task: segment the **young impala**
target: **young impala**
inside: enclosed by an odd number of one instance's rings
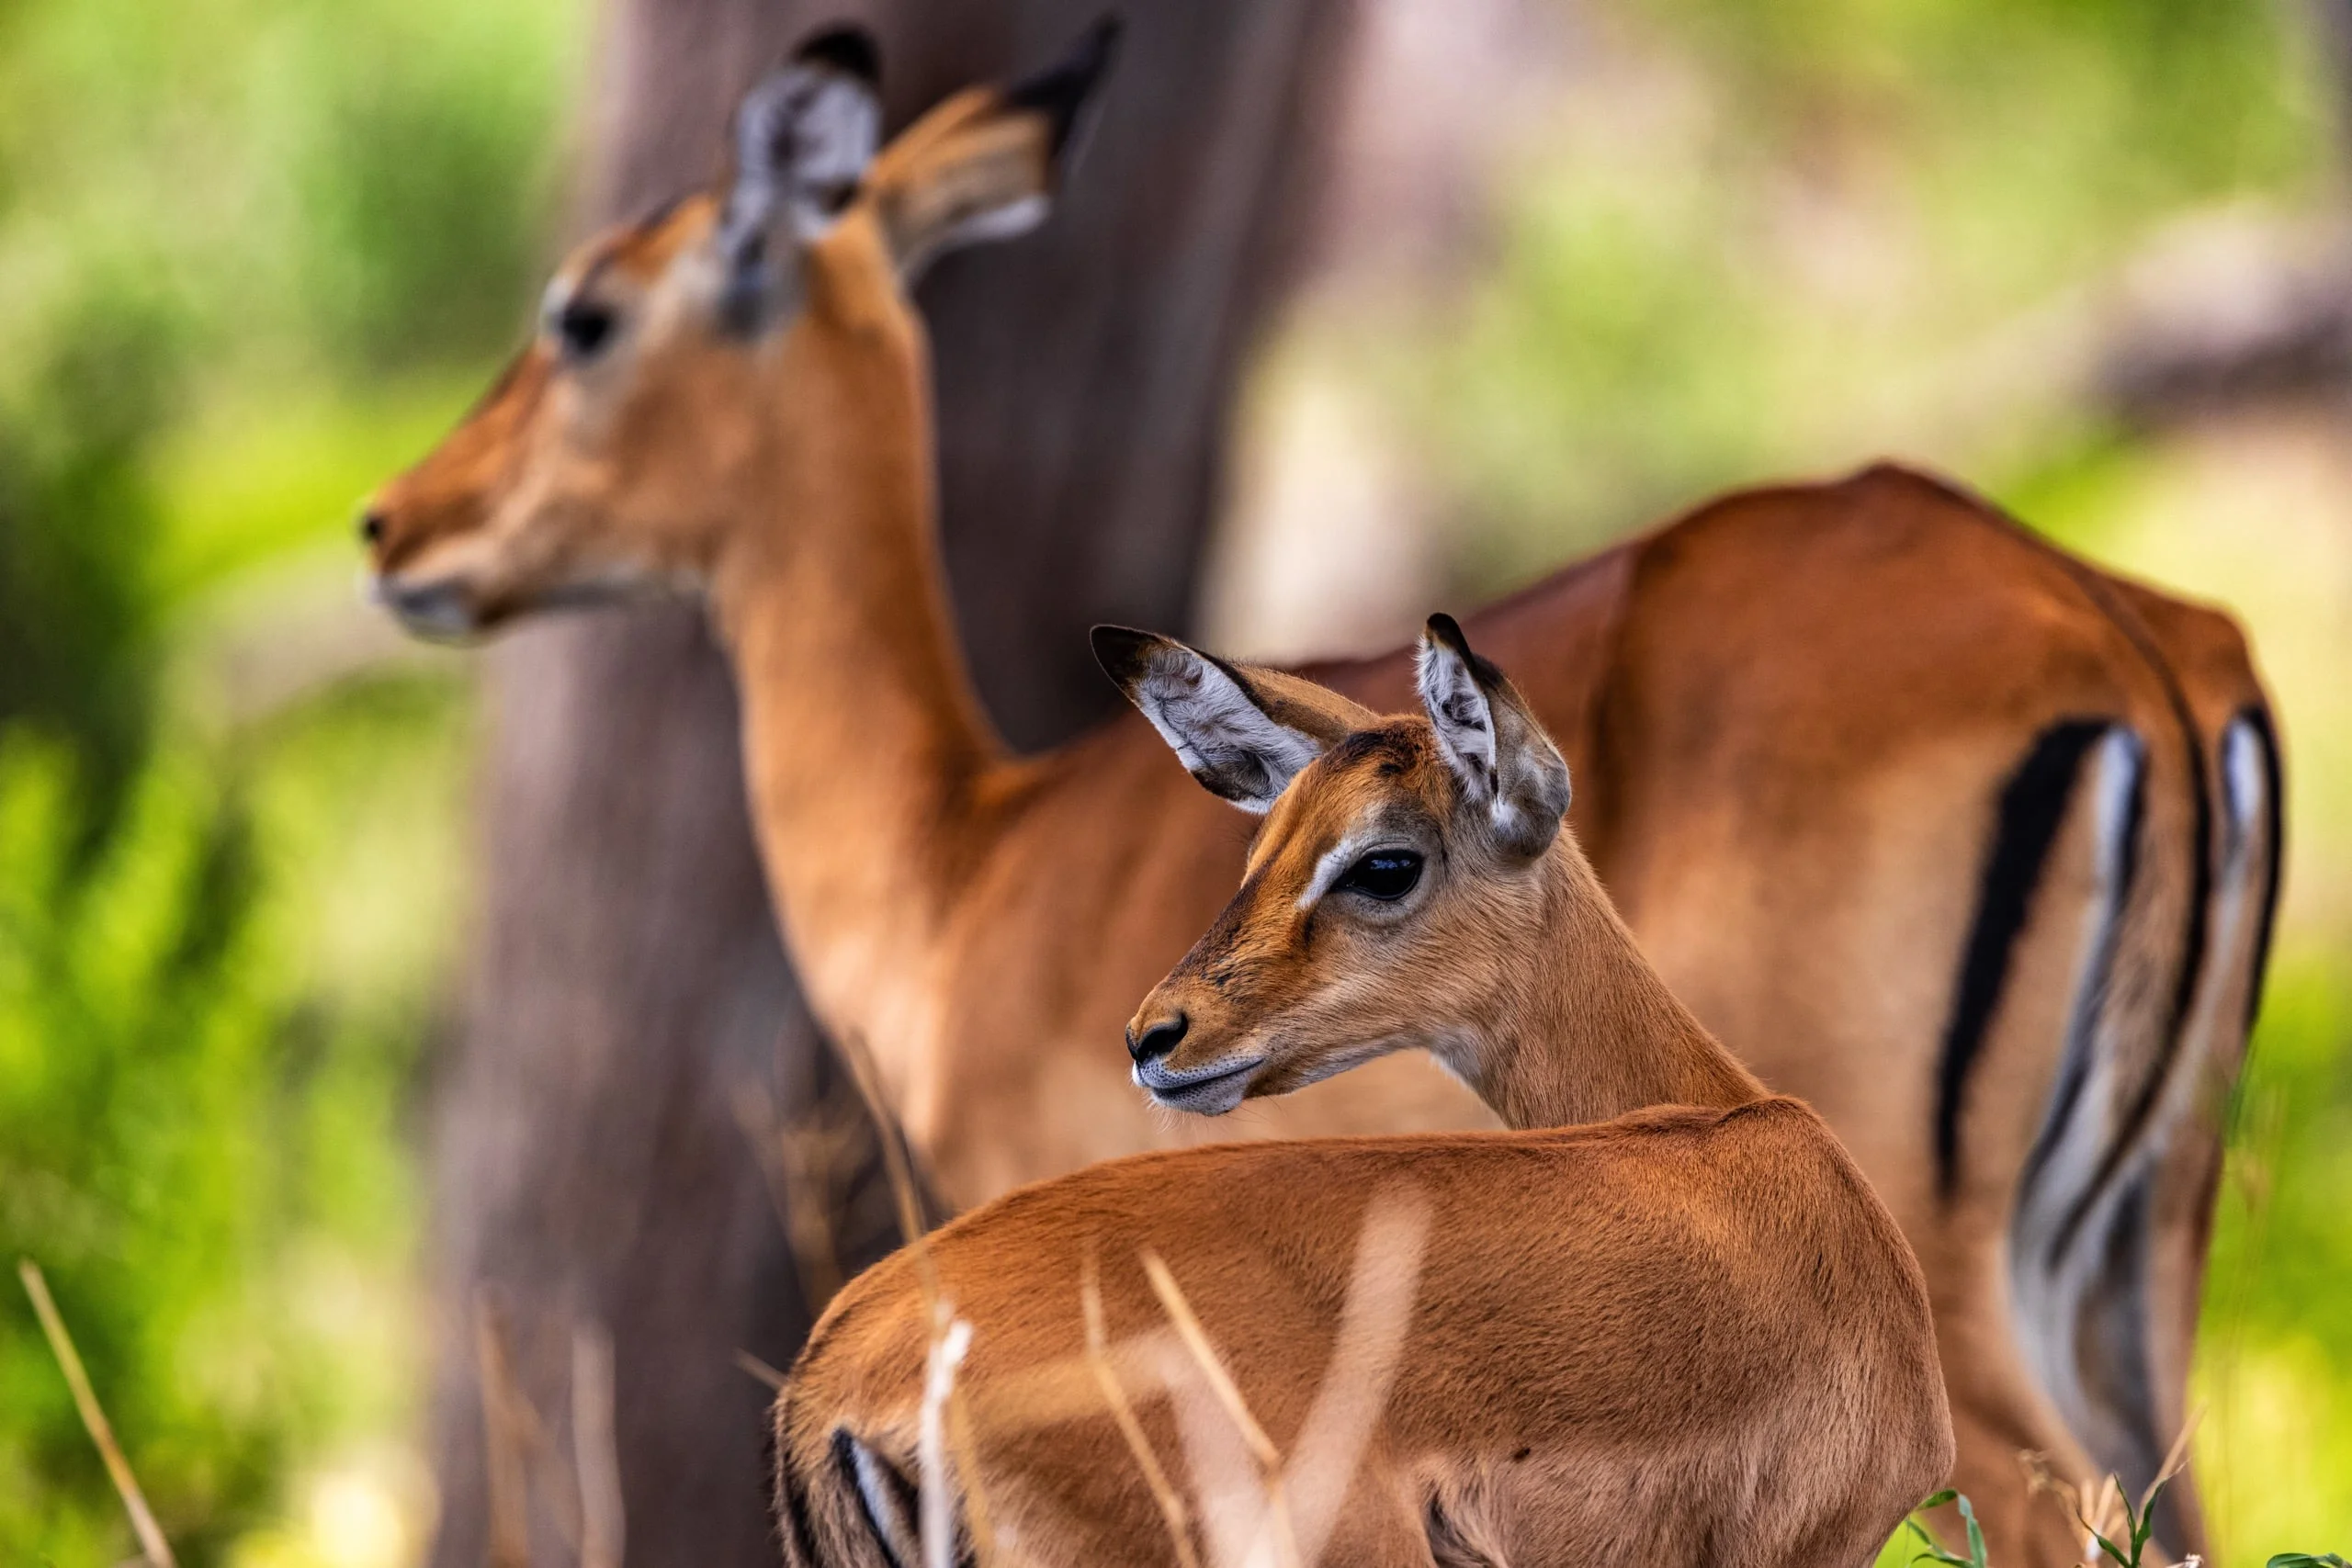
[[[1385,1190],[1420,1211],[1419,1254],[1404,1334],[1359,1442],[1292,1517],[1302,1562],[1863,1564],[1947,1469],[1953,1450],[1925,1287],[1898,1228],[1826,1125],[1798,1100],[1770,1098],[1646,964],[1562,821],[1569,773],[1521,696],[1441,616],[1421,645],[1422,716],[1385,720],[1299,680],[1258,684],[1165,640],[1133,640],[1121,660],[1142,705],[1214,790],[1272,810],[1236,897],[1137,1016],[1136,1072],[1169,1104],[1216,1111],[1418,1045],[1446,1060],[1520,1131],[1249,1145],[1125,1159],[1026,1189],[967,1215],[928,1243],[938,1292],[973,1328],[963,1387],[977,1416],[970,1464],[1002,1560],[1040,1565],[1173,1560],[1153,1495],[1110,1431],[1108,1405],[1023,1417],[1021,1388],[1081,1353],[1080,1274],[1099,1256],[1106,1320],[1136,1332],[1160,1320],[1136,1249],[1165,1261],[1278,1450],[1301,1449],[1368,1206]],[[930,1319],[916,1262],[903,1252],[849,1286],[817,1328],[778,1404],[779,1505],[793,1562],[916,1563],[913,1452]],[[1153,1402],[1182,1390],[1145,1375],[1133,1403],[1178,1427]],[[1197,1508],[1206,1559],[1219,1521]]]
[[[2109,577],[2047,547],[1980,502],[1912,473],[1879,467],[1843,482],[1738,494],[1551,579],[1471,619],[1579,771],[1576,827],[1615,900],[1671,986],[1759,1077],[1817,1106],[1901,1220],[1929,1277],[1962,1441],[1961,1471],[2005,1563],[2072,1560],[2063,1516],[2030,1517],[2014,1454],[2041,1450],[2062,1472],[2149,1477],[2180,1419],[2223,1100],[2243,1050],[2274,884],[2278,773],[2262,694],[2227,619]],[[421,632],[478,633],[554,605],[681,581],[706,586],[740,676],[751,799],[776,908],[819,1019],[870,1043],[889,1098],[945,1197],[964,1206],[1098,1158],[1237,1133],[1151,1109],[1130,1087],[1116,1040],[1128,1010],[1218,908],[1245,854],[1241,821],[1190,785],[1132,714],[1041,756],[1009,757],[974,699],[947,610],[934,532],[925,346],[907,288],[926,256],[1038,220],[1108,40],[1019,88],[960,93],[875,154],[869,46],[834,32],[748,96],[730,181],[585,243],[556,276],[537,339],[442,447],[382,490],[364,518],[383,602]],[[1491,1126],[1476,1099],[1422,1057],[1399,1055],[1260,1109],[1241,1136]],[[1402,654],[1317,673],[1376,707],[1404,700],[1410,661]],[[2177,1551],[2197,1543],[2193,1493],[2175,1485],[2162,1537]]]

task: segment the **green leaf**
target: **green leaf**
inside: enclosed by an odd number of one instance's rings
[[[1912,1562],[1930,1561],[1954,1568],[1969,1568],[1966,1561],[1941,1548],[1933,1536],[1917,1518],[1905,1520],[1905,1527],[1922,1542],[1922,1548],[1908,1560]]]
[[[1970,1500],[1964,1495],[1956,1498],[1959,1511],[1965,1522],[1969,1545],[1971,1568],[1986,1568],[1986,1550],[1983,1533]]]
[[[1924,1499],[1914,1512],[1920,1512],[1947,1504],[1956,1504],[1966,1526],[1970,1543],[1970,1555],[1964,1557],[1944,1549],[1922,1522],[1915,1517],[1905,1520],[1906,1527],[1923,1545],[1910,1562],[1932,1561],[1945,1568],[1986,1568],[1983,1535],[1968,1498],[1949,1487]]]

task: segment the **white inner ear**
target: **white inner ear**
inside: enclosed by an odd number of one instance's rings
[[[1030,193],[996,206],[985,208],[956,223],[934,242],[934,249],[941,250],[1002,241],[1016,237],[1042,224],[1049,214],[1051,202],[1044,194]]]
[[[1216,665],[1186,649],[1167,649],[1156,652],[1132,694],[1139,709],[1173,749],[1187,770],[1215,792],[1252,812],[1266,813],[1287,784],[1318,755],[1321,748],[1309,738],[1272,721],[1251,700],[1240,685]]]
[[[1497,734],[1490,705],[1469,667],[1452,649],[1432,640],[1424,640],[1418,655],[1418,682],[1420,697],[1450,766],[1476,800],[1493,800],[1498,791]]]
[[[829,68],[801,66],[784,73],[756,87],[739,111],[736,129],[737,180],[727,207],[724,241],[730,254],[741,252],[755,231],[765,229],[780,209],[788,219],[797,238],[807,242],[823,231],[834,216],[819,198],[854,184],[873,158],[878,142],[880,107],[866,85]]]
[[[823,75],[797,116],[789,176],[795,197],[791,209],[796,229],[804,239],[813,238],[830,225],[835,214],[811,197],[834,193],[855,184],[874,156],[878,143],[879,111],[877,103],[863,85],[835,73]]]

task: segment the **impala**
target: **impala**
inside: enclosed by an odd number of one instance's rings
[[[1521,696],[1440,616],[1421,645],[1422,716],[1385,720],[1303,681],[1255,682],[1160,638],[1131,641],[1120,661],[1140,705],[1214,790],[1272,811],[1235,897],[1136,1017],[1135,1060],[1154,1095],[1189,1110],[1221,1109],[1418,1045],[1472,1082],[1517,1132],[1257,1144],[1125,1159],[1026,1189],[970,1213],[927,1244],[937,1292],[973,1327],[964,1384],[978,1436],[967,1456],[1001,1559],[1054,1565],[1168,1558],[1152,1493],[1104,1439],[1108,1407],[1022,1430],[1022,1386],[1081,1354],[1080,1275],[1099,1256],[1106,1321],[1143,1328],[1159,1315],[1134,1249],[1148,1247],[1177,1280],[1278,1450],[1305,1448],[1325,1345],[1340,1335],[1354,1241],[1375,1193],[1397,1192],[1419,1213],[1419,1254],[1400,1342],[1357,1442],[1307,1478],[1324,1506],[1293,1497],[1300,1562],[1863,1564],[1951,1464],[1952,1446],[1926,1289],[1897,1226],[1826,1125],[1798,1100],[1770,1098],[1646,964],[1562,821],[1569,772]],[[777,1405],[780,1511],[792,1561],[916,1564],[914,1438],[932,1315],[914,1258],[904,1252],[850,1285],[817,1328]],[[1182,1382],[1145,1375],[1133,1403],[1182,1397]],[[1195,1509],[1212,1559],[1216,1518]]]
[[[2099,573],[1940,482],[1881,466],[1841,482],[1736,494],[1545,581],[1470,619],[1579,771],[1576,829],[1629,924],[1676,993],[1766,1082],[1818,1108],[1900,1220],[1928,1271],[1970,1490],[2003,1562],[2071,1562],[2075,1548],[2056,1508],[2030,1508],[2014,1454],[2040,1450],[2062,1473],[2148,1478],[2180,1419],[2225,1094],[2240,1063],[2275,891],[2279,774],[2264,696],[2228,618]],[[1105,33],[1028,84],[951,96],[876,153],[870,45],[833,31],[746,96],[728,181],[582,245],[550,284],[539,331],[500,383],[435,453],[379,491],[361,520],[384,604],[426,636],[478,635],[546,608],[687,581],[707,592],[740,678],[752,811],[786,942],[820,1021],[869,1043],[889,1099],[946,1199],[965,1206],[1102,1157],[1226,1137],[1492,1126],[1475,1097],[1420,1055],[1394,1055],[1223,1123],[1168,1116],[1128,1085],[1121,1022],[1229,893],[1248,844],[1244,821],[1192,786],[1132,713],[1041,756],[1009,756],[975,699],[950,621],[934,531],[925,345],[908,287],[927,256],[1041,220],[1109,45]],[[1316,671],[1330,686],[1379,708],[1407,695],[1404,654]],[[2199,1540],[2192,1491],[2169,1491],[2162,1539],[2177,1551]]]

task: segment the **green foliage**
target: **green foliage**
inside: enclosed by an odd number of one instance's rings
[[[540,254],[573,12],[566,0],[496,7],[383,0],[204,0],[161,14],[135,0],[25,0],[0,15],[0,723],[33,718],[75,750],[103,803],[138,757],[175,585],[155,582],[149,568],[167,543],[153,464],[173,435],[223,402],[379,396],[386,367],[479,371],[516,333]]]
[[[348,20],[344,11],[311,12],[301,19],[334,73],[294,153],[292,177],[303,216],[299,274],[324,343],[351,368],[461,359],[518,333],[545,259],[539,239],[555,186],[542,164],[548,130],[560,113],[548,62],[563,60],[563,40],[548,24],[571,19],[568,10],[542,5],[536,16],[512,8],[447,7],[426,16],[402,9],[384,13],[379,54],[332,47]]]
[[[155,602],[144,565],[157,536],[157,501],[141,461],[165,407],[179,355],[177,323],[170,303],[130,280],[99,270],[19,334],[15,376],[0,383],[0,718],[29,719],[79,740],[96,799],[110,803],[141,747],[154,660]]]
[[[2222,1193],[2208,1274],[2197,1397],[2227,1440],[2200,1445],[2200,1479],[2210,1505],[2238,1522],[2244,1558],[2310,1531],[2352,1539],[2352,1313],[2340,1309],[2352,1289],[2352,1225],[2346,1225],[2343,1199],[2352,1183],[2352,981],[2340,949],[2290,948],[2276,965],[2238,1097],[2230,1170]],[[2303,831],[2342,831],[2338,807],[2332,824],[2303,819]]]
[[[79,860],[68,849],[85,835],[69,750],[18,730],[0,737],[0,1255],[41,1261],[141,1482],[186,1562],[214,1562],[277,1507],[288,1481],[409,1408],[407,1261],[413,1201],[401,1122],[431,976],[445,956],[452,854],[460,733],[447,686],[412,677],[333,693],[224,757],[169,740],[135,776],[112,828]],[[0,1561],[114,1562],[130,1551],[114,1499],[24,1303],[0,1305]]]
[[[2119,1493],[2118,1501],[2125,1521],[2124,1541],[2120,1545],[2098,1529],[2089,1529],[2090,1538],[2100,1552],[2120,1568],[2141,1568],[2142,1560],[2154,1529],[2154,1504],[2165,1483],[2160,1479],[2143,1494],[2136,1509],[2129,1496]]]
[[[2036,401],[2031,346],[2018,345],[2018,367],[1956,405],[1939,372],[2134,252],[2168,220],[2214,202],[2292,201],[2317,186],[2329,124],[2282,7],[2196,3],[2053,5],[2045,0],[1825,0],[1766,6],[1719,0],[1623,0],[1598,9],[1586,47],[1612,62],[1607,73],[1565,85],[1502,198],[1499,254],[1465,299],[1403,343],[1364,350],[1457,514],[1471,581],[1494,587],[1717,489],[1782,474],[1843,467],[1892,445],[1993,481],[2098,435],[2078,412]]]
[[[185,1562],[220,1562],[267,1536],[278,1561],[302,1559],[283,1522],[321,1485],[346,1500],[413,1406],[413,1156],[402,1121],[449,934],[464,704],[447,679],[398,672],[329,684],[264,713],[232,712],[218,694],[221,640],[267,646],[273,665],[301,666],[271,635],[317,604],[349,605],[351,501],[417,449],[508,349],[528,310],[583,13],[573,0],[475,6],[452,0],[11,0],[0,6],[0,1257],[41,1262],[127,1450]],[[119,1508],[23,1301],[0,1298],[0,1562],[109,1563],[132,1551]]]
[[[2320,1555],[2298,1552],[2278,1553],[2269,1558],[2267,1568],[2352,1568],[2342,1556],[2332,1552]]]
[[[281,1176],[267,1055],[288,1010],[249,919],[252,869],[244,825],[195,769],[161,763],[142,776],[92,865],[77,874],[64,850],[80,833],[67,755],[17,733],[0,750],[0,1251],[38,1257],[124,1431],[149,1438],[139,1467],[167,1519],[229,1517],[256,1503],[275,1455],[266,1371],[214,1356],[221,1315],[247,1315],[263,1303],[243,1299],[270,1237],[269,1196]],[[108,1491],[28,1314],[17,1302],[0,1319],[0,1556],[82,1558],[106,1512],[62,1506],[76,1495],[102,1501]],[[164,1376],[125,1378],[142,1365]]]
[[[1985,1543],[1972,1504],[1965,1495],[1948,1488],[1931,1495],[1919,1504],[1919,1513],[1948,1504],[1955,1505],[1964,1524],[1968,1548],[1967,1556],[1958,1555],[1942,1547],[1923,1521],[1915,1516],[1905,1521],[1905,1529],[1917,1538],[1918,1548],[1908,1561],[1929,1561],[1953,1568],[1986,1568]]]

